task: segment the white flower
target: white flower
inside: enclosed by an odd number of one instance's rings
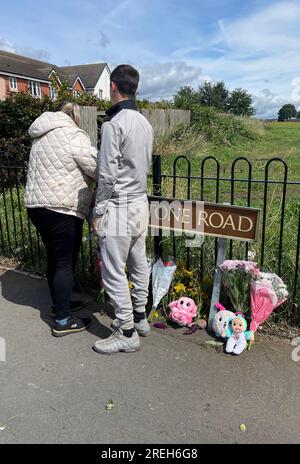
[[[253,261],[254,261],[254,260],[256,256],[256,252],[254,251],[248,251],[247,258],[248,256],[248,260]]]

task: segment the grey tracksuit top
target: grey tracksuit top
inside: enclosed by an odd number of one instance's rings
[[[151,164],[153,141],[153,128],[144,116],[140,114],[134,101],[132,100],[125,100],[115,105],[107,111],[108,120],[102,124],[101,135],[101,147],[98,156],[98,167],[99,171],[98,182],[98,187],[94,211],[94,217],[100,217],[104,212],[109,200],[116,204],[126,201],[131,202],[145,195],[147,190],[147,177]]]

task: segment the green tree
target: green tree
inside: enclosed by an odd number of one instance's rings
[[[231,113],[237,115],[247,116],[251,116],[255,114],[255,109],[253,105],[253,100],[251,95],[245,90],[241,88],[237,88],[230,93],[227,104],[227,110]]]
[[[213,82],[205,81],[203,85],[199,87],[198,96],[199,94],[199,101],[201,105],[206,106],[211,106],[221,111],[226,111],[228,98],[229,93],[225,86],[224,82],[221,81],[214,84]]]
[[[280,109],[278,113],[278,121],[285,121],[294,117],[296,117],[297,113],[295,106],[292,104],[284,104]]]
[[[297,119],[300,119],[300,111],[298,111],[297,116],[296,114]]]
[[[174,96],[174,105],[176,108],[189,110],[195,104],[200,103],[199,99],[199,95],[197,91],[196,91],[190,86],[185,86],[180,88]]]

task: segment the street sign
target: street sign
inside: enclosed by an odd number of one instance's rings
[[[255,208],[243,207],[234,205],[211,203],[199,201],[175,199],[149,196],[150,214],[150,227],[156,229],[173,230],[189,233],[213,236],[221,238],[240,240],[250,242],[256,241],[258,237],[260,210]]]

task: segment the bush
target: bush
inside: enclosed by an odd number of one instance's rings
[[[32,123],[42,112],[51,110],[53,106],[53,102],[47,97],[40,99],[34,98],[30,95],[25,93],[15,93],[5,100],[0,102],[0,164],[11,165],[22,165],[24,160],[28,159],[31,143],[28,133],[28,129]]]
[[[174,127],[168,133],[156,136],[154,144],[154,153],[158,153],[162,155],[167,156],[189,155],[192,153],[198,153],[200,149],[204,148],[205,143],[205,139],[204,135],[200,133],[193,127],[180,124]]]
[[[32,97],[29,93],[13,93],[5,100],[0,102],[0,165],[13,166],[21,166],[28,158],[31,146],[31,141],[28,132],[30,126],[36,118],[46,111],[53,111],[60,102],[65,99],[69,101],[76,102],[82,106],[95,106],[100,110],[107,110],[112,104],[108,101],[99,99],[93,95],[89,94],[84,94],[77,98],[63,90],[55,101],[46,96],[40,99]]]
[[[194,105],[192,109],[192,127],[196,129],[200,133],[204,135],[207,141],[217,144],[223,144],[231,146],[233,145],[242,139],[255,140],[258,136],[258,132],[251,127],[251,125],[245,122],[247,118],[238,117],[225,113],[220,113],[211,107],[205,107],[198,105]]]

